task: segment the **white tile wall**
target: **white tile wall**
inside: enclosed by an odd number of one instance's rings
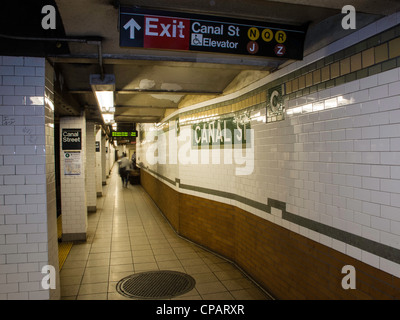
[[[45,103],[45,93],[49,100],[53,100],[52,91],[52,67],[46,63],[44,58],[14,57],[0,56],[0,162],[2,166],[0,175],[0,299],[57,299],[60,290],[43,290],[40,284],[43,277],[40,271],[43,265],[53,264],[58,271],[58,257],[55,201],[54,167],[54,155],[44,150],[54,150],[52,141],[54,122],[53,114],[49,104]]]
[[[250,127],[255,130],[255,167],[252,175],[238,176],[234,174],[235,164],[181,164],[177,166],[165,164],[148,164],[146,153],[155,153],[150,149],[151,141],[137,145],[138,158],[153,171],[172,180],[178,178],[185,184],[233,193],[266,204],[268,197],[285,202],[289,212],[400,250],[400,69],[396,68],[379,74],[296,99],[286,101],[287,114],[284,121],[267,124],[253,120]],[[182,192],[233,204],[282,226],[349,255],[366,263],[399,277],[400,265],[313,231],[283,220],[277,210],[267,214],[238,202],[204,193],[178,189]],[[372,35],[364,29],[313,54],[274,73],[250,87],[256,89],[284,75],[366,38]],[[371,25],[368,30],[381,30],[384,25],[388,28],[395,23],[400,23],[400,15],[394,15]],[[208,102],[189,107],[171,115],[165,121],[182,112],[221,102],[221,97]],[[147,123],[144,127],[148,138],[155,128]],[[233,98],[243,93],[238,92],[224,99]],[[199,156],[197,160],[206,155],[204,149]],[[182,125],[181,132],[186,128]]]

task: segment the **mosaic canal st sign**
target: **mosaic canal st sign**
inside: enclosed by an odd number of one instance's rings
[[[240,116],[236,117],[227,117],[223,119],[207,120],[192,124],[192,146],[195,147],[211,146],[230,147],[233,145],[246,147],[250,146],[251,140],[251,128],[249,118],[245,116]]]
[[[136,47],[150,49],[164,49],[190,51],[197,51],[275,57],[302,60],[306,28],[302,27],[277,24],[221,17],[141,9],[125,7],[120,7],[120,47]]]

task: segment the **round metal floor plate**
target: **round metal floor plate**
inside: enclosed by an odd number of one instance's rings
[[[196,283],[194,279],[190,275],[175,271],[164,270],[160,271],[152,271],[139,273],[131,275],[120,280],[117,284],[116,288],[118,293],[130,298],[147,299],[166,299],[178,296],[188,292],[194,288]]]

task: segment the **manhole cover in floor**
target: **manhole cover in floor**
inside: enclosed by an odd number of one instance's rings
[[[196,282],[190,275],[175,271],[150,271],[131,275],[120,280],[117,284],[116,288],[118,293],[130,298],[153,299],[166,299],[181,295],[188,292],[194,288]]]

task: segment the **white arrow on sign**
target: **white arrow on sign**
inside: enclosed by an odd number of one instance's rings
[[[135,29],[137,29],[139,31],[141,28],[139,24],[132,18],[124,25],[124,29],[127,30],[129,27],[130,29],[130,39],[135,39]]]

